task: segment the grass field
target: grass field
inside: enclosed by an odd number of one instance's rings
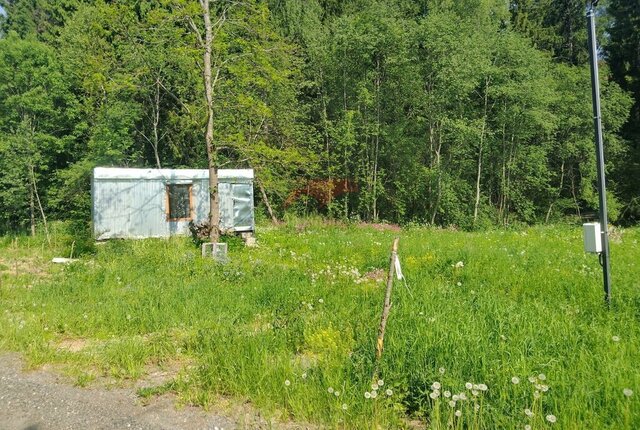
[[[230,261],[223,266],[201,258],[198,249],[186,237],[168,240],[114,241],[92,248],[90,242],[75,246],[81,260],[64,268],[49,263],[51,256],[69,256],[73,236],[54,233],[52,246],[41,237],[0,238],[0,349],[22,351],[32,366],[56,362],[82,386],[104,376],[121,380],[140,378],[152,367],[175,369],[175,378],[139,392],[143,397],[173,391],[183,403],[212,406],[222,397],[249,402],[269,416],[334,428],[397,428],[408,427],[493,429],[497,428],[640,429],[640,229],[616,230],[612,242],[612,274],[613,300],[610,310],[603,305],[601,270],[596,256],[584,254],[579,226],[537,227],[524,230],[472,233],[426,228],[406,228],[399,232],[368,226],[329,224],[316,220],[294,220],[280,227],[263,226],[258,229],[258,248],[244,248],[240,241],[229,240]],[[373,380],[374,354],[391,243],[394,236],[400,236],[399,254],[406,280],[395,283],[379,376]]]

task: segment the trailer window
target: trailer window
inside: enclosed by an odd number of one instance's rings
[[[167,221],[188,221],[192,220],[192,184],[166,184],[167,206]]]

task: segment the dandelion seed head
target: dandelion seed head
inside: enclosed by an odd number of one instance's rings
[[[337,398],[340,394],[340,391],[335,391],[334,394]]]
[[[376,392],[375,390],[371,392],[371,398],[376,398],[377,396],[377,390]]]
[[[443,396],[447,398],[451,397],[451,392],[449,391],[444,391],[443,394]]]
[[[516,376],[513,376],[511,380],[513,384],[517,384],[516,385],[520,383],[520,379]]]
[[[371,385],[372,390],[378,390],[379,387],[378,384],[375,383]]]
[[[471,390],[473,388],[473,384],[469,382],[468,381],[465,385],[466,389]]]
[[[531,410],[527,408],[527,409],[524,410],[525,415],[530,418],[534,416],[534,414]]]
[[[454,401],[456,401],[460,400],[460,396],[456,394],[455,393],[452,397],[453,402]]]
[[[478,411],[480,409],[480,405],[479,404],[475,404],[474,409],[476,411]]]
[[[383,386],[384,384],[384,380],[380,379],[377,382],[378,386]]]
[[[623,394],[627,397],[631,397],[633,394],[633,390],[629,389],[630,388],[626,388],[624,389],[623,390]]]
[[[541,388],[540,388],[542,392],[547,392],[549,390],[549,386],[547,385],[541,385]]]
[[[320,304],[324,303],[324,300],[321,298],[319,298],[318,301]]]
[[[463,400],[467,400],[467,397],[465,393],[463,392],[462,391],[459,395],[459,399],[465,401]]]
[[[556,416],[552,414],[550,414],[546,416],[546,420],[550,423],[555,423],[557,420]]]
[[[531,425],[527,424],[526,426],[525,424],[524,430],[532,430],[532,429]]]
[[[441,388],[441,384],[437,381],[432,384],[431,388],[435,390],[439,390]]]
[[[393,395],[393,391],[390,389],[386,389],[385,393],[386,393],[387,396],[391,396]]]
[[[348,408],[347,404],[345,403],[343,403],[342,406],[342,410],[347,410]]]
[[[285,386],[290,386],[291,383],[290,380],[288,380],[288,379],[284,381]]]
[[[537,382],[537,378],[535,376],[531,376],[528,378],[529,382],[536,384],[535,383]]]
[[[479,384],[478,387],[480,391],[487,391],[488,389],[487,385],[483,384]]]
[[[479,391],[478,391],[474,389],[474,390],[471,391],[471,392],[473,396],[477,396],[479,393]]]
[[[536,390],[535,392],[534,390],[534,398],[538,399],[541,395],[540,391]]]
[[[444,367],[440,367],[439,369],[439,373],[442,374],[444,374],[446,370],[445,369]]]
[[[439,396],[439,392],[433,392],[429,394],[429,397],[434,400],[438,398]]]
[[[332,387],[328,387],[327,391],[331,394],[334,393],[334,389]]]
[[[620,341],[620,337],[616,335],[614,335],[613,337],[612,335],[612,339],[614,342],[618,342]]]
[[[365,392],[364,395],[366,399],[370,399],[371,397],[371,393],[369,392]]]
[[[302,373],[301,377],[304,379],[308,378],[307,377],[307,373],[305,372],[303,373]]]
[[[546,378],[545,374],[541,373],[538,375],[538,379],[541,381],[547,380],[546,379]]]
[[[462,414],[461,410],[456,410],[455,412],[455,416],[457,417],[461,417],[462,415]]]
[[[449,402],[449,406],[453,408],[456,406],[456,402],[452,400],[450,401]]]

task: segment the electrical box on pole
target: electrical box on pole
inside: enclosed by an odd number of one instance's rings
[[[590,253],[594,253],[598,254],[602,252],[602,245],[600,223],[584,223],[583,226],[583,230],[584,248],[585,252]]]

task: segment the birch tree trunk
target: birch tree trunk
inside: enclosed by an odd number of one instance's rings
[[[485,78],[484,106],[483,119],[481,130],[478,152],[476,184],[476,190],[473,220],[473,225],[475,226],[477,222],[481,191],[481,181],[482,167],[484,143],[487,123],[488,105],[489,78]]]
[[[213,83],[211,62],[212,60],[212,53],[213,31],[210,13],[210,0],[200,0],[203,12],[203,16],[205,28],[204,51],[204,75],[205,95],[207,107],[207,122],[205,138],[208,162],[209,176],[209,198],[210,202],[209,223],[211,228],[209,238],[212,243],[218,242],[220,233],[219,228],[219,206],[218,185],[217,162],[217,149],[213,141]]]

